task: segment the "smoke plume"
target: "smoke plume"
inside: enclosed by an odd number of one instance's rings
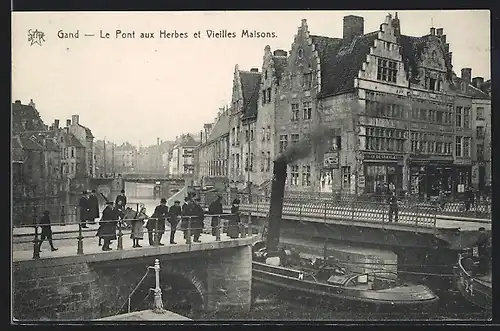
[[[303,139],[298,142],[291,145],[277,158],[277,161],[283,161],[287,163],[291,163],[298,160],[305,158],[310,155],[314,148],[322,147],[329,143],[329,141],[335,136],[334,131],[330,128],[324,126],[320,126],[311,131],[307,139]]]

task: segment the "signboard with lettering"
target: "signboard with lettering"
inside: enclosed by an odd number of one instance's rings
[[[403,156],[398,154],[390,154],[370,153],[364,153],[364,159],[367,160],[383,160],[394,161],[403,160]]]
[[[337,152],[329,152],[324,154],[323,167],[323,168],[328,169],[338,169],[339,165],[339,153]]]

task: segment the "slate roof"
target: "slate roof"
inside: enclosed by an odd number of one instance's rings
[[[261,73],[257,72],[239,71],[239,73],[241,84],[243,96],[243,114],[242,119],[246,119],[253,118],[257,116],[257,107],[259,95],[261,80]]]
[[[36,134],[30,132],[26,132],[19,135],[20,141],[23,149],[26,150],[30,150],[41,151],[45,150],[45,148],[41,143],[36,135]]]
[[[79,126],[83,127],[85,130],[87,138],[88,137],[94,138],[94,137],[90,129],[89,128],[79,124]]]
[[[288,57],[286,56],[273,56],[274,67],[275,73],[277,80],[278,85],[280,84],[283,74],[288,63]]]
[[[213,127],[207,140],[207,143],[209,143],[225,135],[225,134],[229,134],[230,124],[230,116],[228,115],[221,115],[218,120]]]
[[[323,97],[348,92],[354,88],[354,80],[362,67],[362,63],[366,60],[366,55],[370,53],[370,49],[378,35],[378,30],[356,38],[352,45],[344,43],[342,39],[313,35],[310,36],[314,44],[320,58],[321,64],[321,90],[318,97]]]
[[[185,135],[182,140],[179,144],[179,146],[184,147],[194,147],[198,145],[198,142],[190,135]]]

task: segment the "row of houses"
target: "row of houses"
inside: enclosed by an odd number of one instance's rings
[[[485,190],[491,182],[491,81],[484,82],[482,77],[473,78],[471,68],[462,68],[458,77],[452,67],[452,53],[443,29],[431,27],[428,34],[419,37],[404,35],[401,30],[399,17],[388,14],[377,31],[364,32],[364,17],[350,15],[343,18],[343,36],[335,38],[311,34],[306,20],[302,20],[289,52],[265,47],[261,68],[247,71],[235,66],[231,105],[220,110],[214,123],[205,125],[202,142],[196,150],[197,160],[196,177],[199,183],[218,177],[225,178],[233,188],[268,192],[272,173],[272,161],[289,146],[307,138],[310,133],[320,127],[327,127],[334,133],[327,145],[315,148],[309,156],[288,166],[287,189],[291,191],[365,193],[377,192],[383,184],[393,184],[398,190],[425,197],[436,195],[440,191],[459,194],[470,188]]]
[[[27,105],[22,104],[19,99],[12,104],[13,123],[11,140],[13,187],[13,195],[15,199],[31,197],[35,198],[46,197],[58,197],[61,193],[80,189],[84,184],[84,179],[95,176],[95,171],[93,135],[90,129],[80,124],[78,115],[73,115],[71,120],[67,119],[65,127],[60,127],[57,118],[51,126],[44,124],[33,100]]]

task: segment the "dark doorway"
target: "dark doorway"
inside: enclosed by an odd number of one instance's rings
[[[479,185],[479,190],[483,192],[484,192],[485,184],[485,179],[486,175],[485,166],[480,164],[478,173]]]

